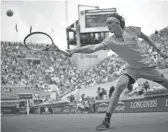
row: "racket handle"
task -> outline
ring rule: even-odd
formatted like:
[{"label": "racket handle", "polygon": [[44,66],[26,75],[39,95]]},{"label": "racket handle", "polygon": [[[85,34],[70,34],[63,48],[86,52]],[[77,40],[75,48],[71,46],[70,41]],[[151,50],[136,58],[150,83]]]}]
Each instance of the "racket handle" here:
[{"label": "racket handle", "polygon": [[65,56],[70,57],[69,53],[66,51],[61,51]]}]

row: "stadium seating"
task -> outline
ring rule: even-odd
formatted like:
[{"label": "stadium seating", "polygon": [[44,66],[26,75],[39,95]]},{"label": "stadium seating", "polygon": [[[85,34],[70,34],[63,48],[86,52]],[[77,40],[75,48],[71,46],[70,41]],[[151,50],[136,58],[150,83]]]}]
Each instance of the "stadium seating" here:
[{"label": "stadium seating", "polygon": [[[108,57],[97,65],[91,68],[87,69],[81,69],[77,67],[69,60],[65,59],[62,55],[52,51],[48,52],[34,53],[34,52],[26,49],[22,43],[8,42],[1,42],[1,55],[2,53],[1,60],[1,85],[10,85],[24,87],[30,87],[35,90],[40,91],[45,91],[48,89],[46,80],[46,76],[49,75],[56,81],[61,93],[66,93],[71,91],[75,89],[75,87],[79,86],[83,88],[97,84],[104,83],[115,80],[120,74],[121,70],[125,63],[116,55],[114,54]],[[161,45],[168,45],[168,28],[162,30],[157,34],[150,35],[154,42],[159,45],[162,51],[166,47]],[[144,46],[151,56],[161,69],[168,68],[167,60],[163,61],[158,61],[161,57],[149,47],[145,43],[144,41],[141,41],[143,47]],[[151,91],[145,94],[147,95],[164,93],[168,91],[162,90]],[[159,35],[159,40],[158,38]]]}]

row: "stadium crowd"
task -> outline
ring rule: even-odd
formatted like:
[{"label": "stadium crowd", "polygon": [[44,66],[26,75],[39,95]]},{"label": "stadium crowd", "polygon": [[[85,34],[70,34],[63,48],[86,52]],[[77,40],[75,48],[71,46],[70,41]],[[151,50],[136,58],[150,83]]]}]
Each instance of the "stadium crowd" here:
[{"label": "stadium crowd", "polygon": [[[10,85],[26,87],[32,88],[38,91],[42,90],[43,92],[48,90],[46,79],[49,76],[55,81],[62,94],[69,92],[73,90],[77,87],[84,88],[97,84],[103,83],[115,80],[119,75],[124,67],[124,63],[118,56],[114,54],[108,57],[97,65],[91,68],[87,69],[81,69],[75,66],[69,59],[65,59],[63,55],[53,51],[47,52],[36,53],[30,50],[26,49],[22,43],[6,42],[1,42],[1,85]],[[160,48],[161,50],[165,50],[166,46],[164,45],[168,45],[168,27],[158,32],[157,30],[151,37]],[[141,43],[151,56],[152,59],[156,62],[160,69],[168,68],[168,60],[163,59],[151,48],[146,45],[143,40]]]}]

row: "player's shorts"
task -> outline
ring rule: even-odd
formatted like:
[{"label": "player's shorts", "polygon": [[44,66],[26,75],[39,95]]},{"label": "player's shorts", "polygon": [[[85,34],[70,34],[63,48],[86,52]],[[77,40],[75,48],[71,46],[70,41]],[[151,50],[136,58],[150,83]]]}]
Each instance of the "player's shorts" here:
[{"label": "player's shorts", "polygon": [[122,74],[126,75],[128,76],[130,81],[129,80],[129,84],[131,84],[135,83],[135,82],[137,79],[142,78],[153,81],[158,83],[162,83],[165,79],[164,75],[163,74],[159,69],[155,67],[149,68],[138,68],[140,69],[134,68],[129,68],[131,67],[127,68],[124,69]]}]

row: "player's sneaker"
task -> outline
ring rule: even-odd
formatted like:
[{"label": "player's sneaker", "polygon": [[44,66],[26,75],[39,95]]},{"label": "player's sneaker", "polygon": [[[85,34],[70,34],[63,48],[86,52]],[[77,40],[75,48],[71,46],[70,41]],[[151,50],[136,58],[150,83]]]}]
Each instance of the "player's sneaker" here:
[{"label": "player's sneaker", "polygon": [[101,124],[96,127],[96,130],[105,130],[110,128],[110,121],[109,121],[105,118],[102,122]]}]

